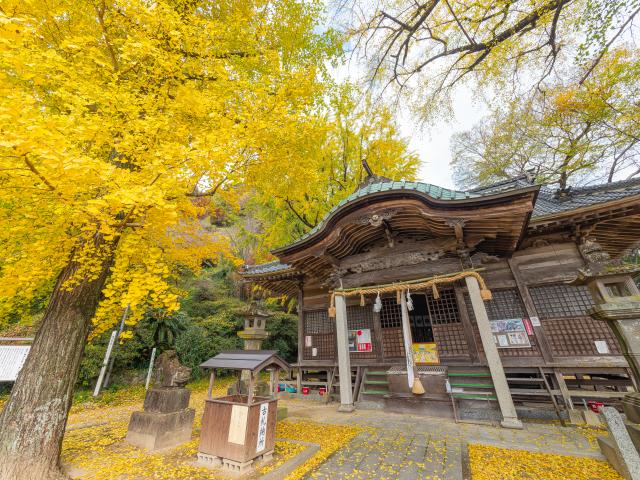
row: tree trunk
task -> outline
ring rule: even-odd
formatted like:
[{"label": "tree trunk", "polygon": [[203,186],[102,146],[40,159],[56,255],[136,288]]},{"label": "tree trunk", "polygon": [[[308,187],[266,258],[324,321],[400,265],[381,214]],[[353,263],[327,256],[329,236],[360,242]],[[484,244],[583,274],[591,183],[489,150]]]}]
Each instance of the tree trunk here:
[{"label": "tree trunk", "polygon": [[[45,480],[67,478],[60,466],[61,446],[78,371],[93,317],[112,262],[112,255],[107,255],[96,278],[84,280],[70,289],[63,288],[64,283],[77,271],[79,265],[72,261],[63,269],[58,278],[30,352],[13,388],[9,399],[0,415],[0,480]],[[98,245],[103,241],[97,235],[94,242]]]}]

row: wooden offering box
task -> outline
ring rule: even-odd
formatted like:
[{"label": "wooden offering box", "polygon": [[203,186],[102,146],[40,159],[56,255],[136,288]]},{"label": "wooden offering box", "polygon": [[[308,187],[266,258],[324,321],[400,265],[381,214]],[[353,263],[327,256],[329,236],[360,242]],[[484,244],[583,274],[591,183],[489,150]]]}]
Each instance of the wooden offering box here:
[{"label": "wooden offering box", "polygon": [[248,395],[230,395],[223,397],[206,400],[202,423],[201,440],[199,451],[206,454],[235,461],[239,463],[246,463],[261,455],[272,452],[274,448],[277,407],[277,398],[255,397],[252,404],[248,406]]},{"label": "wooden offering box", "polygon": [[[202,421],[201,436],[198,458],[199,463],[208,466],[224,468],[240,474],[245,473],[256,459],[266,460],[271,457],[274,449],[277,412],[276,389],[279,369],[290,369],[289,365],[278,356],[275,351],[231,351],[221,353],[203,363],[200,367],[211,369],[211,378]],[[236,394],[215,398],[211,396],[215,379],[215,369],[237,370]],[[270,372],[270,378],[268,392],[269,396],[258,396],[254,395],[259,375],[264,369]],[[248,373],[248,384],[245,388],[241,378],[243,371]]]}]

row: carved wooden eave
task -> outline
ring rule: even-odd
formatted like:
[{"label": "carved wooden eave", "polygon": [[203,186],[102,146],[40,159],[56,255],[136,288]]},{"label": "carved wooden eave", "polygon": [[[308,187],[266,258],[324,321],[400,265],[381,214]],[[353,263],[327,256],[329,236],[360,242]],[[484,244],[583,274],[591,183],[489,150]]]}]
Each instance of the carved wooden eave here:
[{"label": "carved wooden eave", "polygon": [[640,194],[613,201],[606,202],[548,215],[539,216],[531,219],[528,226],[526,234],[529,242],[533,242],[537,238],[555,235],[569,236],[578,241],[585,237],[593,237],[612,257],[618,257],[625,254],[631,249],[637,246],[640,238]]},{"label": "carved wooden eave", "polygon": [[[366,253],[373,248],[387,248],[390,252],[380,254],[388,259],[376,262],[401,263],[406,260],[394,259],[393,249],[412,242],[422,242],[424,250],[436,240],[446,240],[447,247],[436,252],[418,251],[406,252],[405,256],[413,261],[435,260],[450,252],[456,255],[463,251],[470,253],[476,250],[489,254],[502,256],[511,254],[517,249],[532,211],[538,188],[532,187],[491,195],[453,200],[437,200],[419,192],[407,191],[385,192],[381,194],[371,194],[348,203],[330,214],[316,231],[302,240],[272,252],[279,258],[306,276],[325,282],[334,282],[348,271],[363,271],[374,266],[358,266],[346,269],[342,261]],[[378,268],[386,268],[381,263]]]},{"label": "carved wooden eave", "polygon": [[286,267],[278,270],[261,273],[254,273],[241,270],[240,274],[244,282],[249,284],[258,285],[263,289],[275,295],[284,295],[290,297],[295,296],[298,292],[303,278],[303,274],[294,268],[286,265]]}]

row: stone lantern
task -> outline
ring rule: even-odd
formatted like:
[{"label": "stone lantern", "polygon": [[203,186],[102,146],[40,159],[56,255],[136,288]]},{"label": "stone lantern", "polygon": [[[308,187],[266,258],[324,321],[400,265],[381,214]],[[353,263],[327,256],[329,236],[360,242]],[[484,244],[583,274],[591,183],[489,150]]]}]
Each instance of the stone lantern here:
[{"label": "stone lantern", "polygon": [[620,343],[625,357],[635,376],[636,383],[640,384],[640,292],[632,277],[640,272],[640,265],[611,260],[609,256],[596,242],[588,240],[579,247],[587,263],[586,268],[578,270],[578,277],[571,283],[588,286],[596,305],[588,312],[593,318],[608,322]]},{"label": "stone lantern", "polygon": [[244,341],[244,350],[261,350],[262,341],[267,338],[269,334],[266,330],[266,321],[270,314],[259,309],[257,303],[253,302],[252,303],[248,310],[242,313],[244,320],[244,330],[238,332],[238,336]]}]

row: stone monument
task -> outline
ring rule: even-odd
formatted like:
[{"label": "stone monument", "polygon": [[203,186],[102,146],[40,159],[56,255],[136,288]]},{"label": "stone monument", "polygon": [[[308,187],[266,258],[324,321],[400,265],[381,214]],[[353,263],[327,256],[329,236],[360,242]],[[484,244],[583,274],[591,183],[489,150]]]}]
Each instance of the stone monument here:
[{"label": "stone monument", "polygon": [[144,403],[143,411],[134,412],[131,417],[126,438],[127,442],[142,448],[152,450],[174,447],[190,440],[195,412],[193,408],[188,408],[191,391],[183,387],[190,378],[191,369],[181,365],[174,350],[162,352],[158,359],[157,383],[161,386],[156,385],[147,392]]}]

